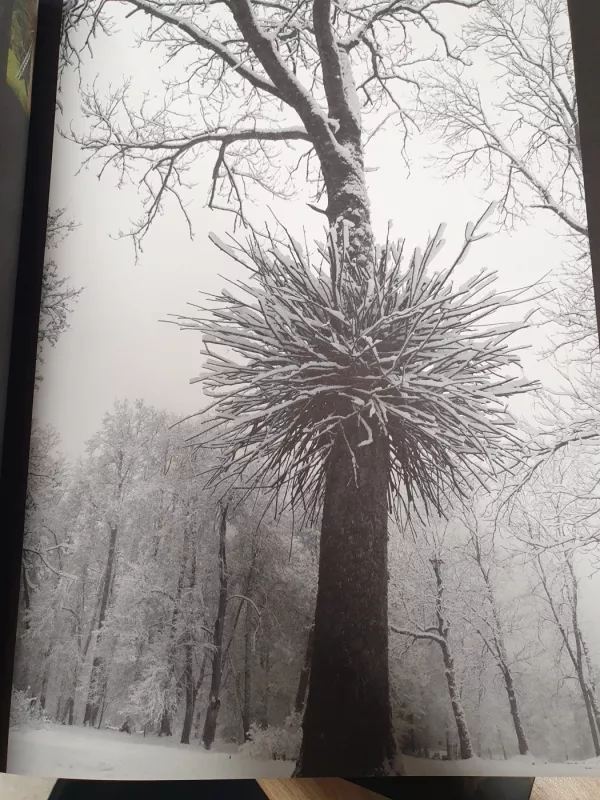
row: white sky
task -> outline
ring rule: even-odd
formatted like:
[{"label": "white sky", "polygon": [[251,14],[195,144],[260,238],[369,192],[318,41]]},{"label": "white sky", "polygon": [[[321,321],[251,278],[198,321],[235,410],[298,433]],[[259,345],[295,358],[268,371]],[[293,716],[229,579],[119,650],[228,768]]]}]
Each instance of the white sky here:
[{"label": "white sky", "polygon": [[[51,208],[64,207],[79,226],[53,254],[62,273],[84,290],[70,320],[70,329],[45,356],[44,379],[35,401],[35,416],[41,424],[50,423],[60,432],[64,454],[76,458],[116,399],[137,398],[182,415],[197,411],[203,404],[202,388],[188,382],[202,367],[200,334],[159,322],[171,313],[186,313],[186,302],[201,302],[200,291],[217,292],[223,284],[221,274],[230,278],[240,274],[239,269],[207,240],[211,230],[222,236],[231,227],[232,216],[205,208],[207,164],[199,165],[197,187],[187,195],[196,239],[190,240],[181,214],[173,205],[154,223],[136,265],[131,241],[116,238],[119,230],[127,230],[129,220],[139,218],[142,209],[135,186],[116,187],[117,175],[109,172],[98,181],[99,162],[78,173],[82,158],[78,146],[57,136],[53,163]],[[399,154],[400,134],[391,129],[376,139],[367,154],[369,188],[376,227],[383,234],[388,218],[394,221],[394,233],[421,247],[440,222],[447,222],[447,251],[437,258],[447,260],[461,243],[465,223],[480,216],[488,202],[498,197],[501,189],[485,192],[477,175],[445,183],[423,162],[434,143],[426,137],[414,137],[410,145],[411,169],[410,177]],[[498,269],[500,289],[530,284],[560,265],[562,244],[546,230],[552,219],[547,215],[511,233],[501,232],[473,247],[462,274],[488,267]],[[145,47],[135,49],[125,20],[121,32],[95,43],[95,59],[84,69],[84,82],[90,83],[101,69],[103,82],[119,85],[125,76],[135,75],[135,88],[160,92],[160,55]],[[295,235],[301,237],[303,225],[321,225],[321,218],[300,202],[278,206],[278,214],[289,220]],[[65,111],[60,124],[66,127],[79,115],[78,81],[67,74],[61,102]],[[550,368],[532,353],[523,356],[528,376],[550,380]],[[530,332],[529,339],[541,338],[540,332]]]}]

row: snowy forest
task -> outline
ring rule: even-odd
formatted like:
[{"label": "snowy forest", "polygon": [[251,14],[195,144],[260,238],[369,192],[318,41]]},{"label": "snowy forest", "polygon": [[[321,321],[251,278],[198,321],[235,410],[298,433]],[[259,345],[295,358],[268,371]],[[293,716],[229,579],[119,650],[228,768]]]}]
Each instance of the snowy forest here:
[{"label": "snowy forest", "polygon": [[[600,653],[597,619],[600,545],[600,360],[583,186],[583,168],[566,0],[78,0],[65,6],[54,171],[70,188],[53,192],[40,323],[36,414],[32,430],[9,769],[70,777],[225,777],[414,774],[587,774],[600,769]],[[423,223],[417,233],[401,218],[389,219],[403,190],[390,163],[428,188],[406,202]],[[124,370],[112,383],[93,362],[94,338]],[[117,284],[94,296],[94,266],[102,261]],[[178,284],[177,260],[194,261],[192,277]],[[144,282],[154,282],[156,315],[143,301]],[[154,338],[133,337],[143,313]],[[180,357],[186,384],[167,381]],[[456,191],[444,220],[430,216]],[[90,303],[99,322],[81,334]],[[87,433],[76,446],[71,426]]]}]

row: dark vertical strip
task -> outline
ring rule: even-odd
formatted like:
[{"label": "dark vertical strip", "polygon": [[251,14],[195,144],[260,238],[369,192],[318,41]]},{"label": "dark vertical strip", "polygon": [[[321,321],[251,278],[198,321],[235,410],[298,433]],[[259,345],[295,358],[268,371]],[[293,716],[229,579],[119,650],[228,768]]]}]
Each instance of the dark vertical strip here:
[{"label": "dark vertical strip", "polygon": [[40,0],[38,20],[38,31],[33,78],[32,103],[18,269],[15,299],[0,488],[0,534],[3,540],[0,564],[0,770],[5,770],[17,616],[28,460],[42,276],[44,256],[56,98],[61,19],[61,0]]},{"label": "dark vertical strip", "polygon": [[11,22],[13,7],[13,0],[0,0],[0,70],[4,83],[6,75],[8,56],[8,52],[11,36]]},{"label": "dark vertical strip", "polygon": [[568,0],[575,71],[576,87],[587,211],[598,327],[600,328],[600,89],[600,3],[596,0]]},{"label": "dark vertical strip", "polygon": [[13,15],[13,0],[0,0],[0,454],[2,450],[3,431],[11,346],[11,337],[19,252],[19,244],[26,164],[29,117],[7,80],[7,67]]}]

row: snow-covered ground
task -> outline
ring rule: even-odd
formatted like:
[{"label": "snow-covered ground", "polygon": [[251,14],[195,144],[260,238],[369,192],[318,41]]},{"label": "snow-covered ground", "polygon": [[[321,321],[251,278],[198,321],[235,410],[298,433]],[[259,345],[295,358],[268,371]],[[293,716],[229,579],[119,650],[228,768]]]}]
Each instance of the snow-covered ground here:
[{"label": "snow-covered ground", "polygon": [[529,756],[519,756],[506,760],[494,760],[475,758],[463,761],[448,761],[420,759],[404,756],[405,771],[408,775],[423,776],[463,775],[468,776],[527,777],[571,777],[575,776],[590,777],[600,777],[600,758],[589,759],[585,761],[560,763],[551,763]]},{"label": "snow-covered ground", "polygon": [[[294,766],[292,762],[254,760],[239,754],[232,745],[217,745],[208,753],[198,745],[186,746],[173,741],[123,734],[116,731],[62,726],[50,724],[43,728],[12,731],[9,744],[8,772],[34,776],[100,779],[184,779],[290,777]],[[600,776],[600,759],[560,764],[546,762],[530,757],[520,756],[506,761],[475,758],[465,761],[441,761],[404,757],[405,768],[408,775],[534,776]]]},{"label": "snow-covered ground", "polygon": [[289,777],[294,766],[291,762],[254,760],[238,754],[235,747],[216,743],[211,751],[207,752],[198,745],[181,745],[175,741],[124,734],[117,731],[65,726],[51,724],[39,729],[21,729],[11,731],[8,752],[8,771],[16,774],[56,777],[98,779],[207,779],[230,778]]}]

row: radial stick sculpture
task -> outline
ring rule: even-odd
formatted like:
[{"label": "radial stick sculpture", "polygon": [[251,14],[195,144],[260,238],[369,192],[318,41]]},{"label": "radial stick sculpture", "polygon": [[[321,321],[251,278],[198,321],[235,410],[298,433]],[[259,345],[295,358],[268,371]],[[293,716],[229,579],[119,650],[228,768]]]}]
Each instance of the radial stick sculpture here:
[{"label": "radial stick sculpture", "polygon": [[387,245],[367,259],[346,264],[344,238],[337,231],[319,251],[317,265],[292,238],[286,246],[254,236],[246,246],[230,247],[215,239],[215,244],[249,268],[249,282],[237,282],[235,294],[223,290],[209,316],[179,318],[180,325],[202,331],[206,353],[205,372],[197,378],[214,401],[207,412],[203,444],[217,448],[223,456],[210,480],[270,490],[279,509],[290,506],[321,522],[319,577],[312,660],[298,775],[374,775],[395,768],[388,681],[387,546],[389,512],[399,503],[409,515],[417,501],[425,511],[440,511],[444,496],[464,492],[470,478],[505,466],[506,455],[519,439],[504,399],[532,386],[514,371],[519,365],[518,349],[506,341],[528,322],[495,323],[491,316],[526,299],[523,290],[495,293],[496,272],[482,270],[456,284],[455,274],[473,241],[484,237],[479,226],[493,212],[491,207],[476,224],[468,223],[463,249],[451,265],[434,272],[430,264],[443,245],[442,225],[422,253],[416,250],[406,264],[402,246]]}]

